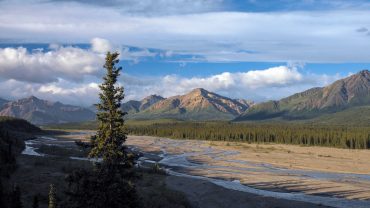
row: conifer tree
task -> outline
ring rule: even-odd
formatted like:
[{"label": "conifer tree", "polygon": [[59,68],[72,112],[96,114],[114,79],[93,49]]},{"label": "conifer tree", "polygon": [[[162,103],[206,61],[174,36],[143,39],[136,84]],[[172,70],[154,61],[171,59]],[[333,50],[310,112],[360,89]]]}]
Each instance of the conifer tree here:
[{"label": "conifer tree", "polygon": [[80,169],[73,172],[66,177],[69,189],[66,193],[68,197],[67,203],[69,208],[78,208],[82,207],[89,208],[134,208],[138,207],[138,199],[135,187],[131,180],[134,176],[132,168],[132,157],[128,157],[125,151],[123,144],[126,139],[126,133],[124,127],[124,121],[123,116],[126,114],[120,110],[121,104],[124,97],[123,91],[123,87],[118,86],[117,81],[119,75],[122,67],[117,67],[119,53],[108,52],[106,56],[106,62],[104,66],[106,73],[100,86],[101,92],[99,95],[100,99],[100,103],[96,105],[98,111],[97,116],[99,123],[99,127],[96,135],[91,138],[91,144],[92,148],[89,155],[91,157],[104,159],[101,163],[96,163],[93,170]]},{"label": "conifer tree", "polygon": [[110,164],[118,164],[123,162],[126,156],[123,145],[126,139],[126,134],[124,128],[124,121],[123,116],[126,114],[120,109],[122,100],[124,99],[124,91],[123,87],[117,85],[117,79],[122,69],[121,67],[116,67],[116,64],[120,61],[118,60],[119,52],[112,53],[108,52],[106,56],[106,61],[104,67],[106,70],[106,74],[103,79],[103,83],[99,86],[101,90],[100,96],[100,103],[96,105],[98,111],[97,115],[97,119],[99,122],[99,127],[92,143],[93,148],[90,153],[89,157],[102,157],[104,162]]},{"label": "conifer tree", "polygon": [[56,190],[56,189],[54,185],[55,184],[51,184],[50,186],[49,193],[49,197],[48,208],[57,208]]}]

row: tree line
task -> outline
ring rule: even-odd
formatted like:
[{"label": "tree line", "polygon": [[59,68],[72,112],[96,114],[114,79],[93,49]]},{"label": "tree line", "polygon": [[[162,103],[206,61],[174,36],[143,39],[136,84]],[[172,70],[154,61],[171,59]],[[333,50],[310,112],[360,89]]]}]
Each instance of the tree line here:
[{"label": "tree line", "polygon": [[290,144],[310,146],[322,146],[343,148],[356,149],[370,149],[370,127],[331,126],[327,125],[295,124],[282,123],[284,124],[272,123],[268,124],[264,123],[242,123],[220,122],[180,122],[176,123],[155,123],[147,125],[128,125],[128,133],[134,135],[144,135],[164,137],[168,137],[178,139],[193,139],[206,140],[227,141],[257,143],[269,143]]}]

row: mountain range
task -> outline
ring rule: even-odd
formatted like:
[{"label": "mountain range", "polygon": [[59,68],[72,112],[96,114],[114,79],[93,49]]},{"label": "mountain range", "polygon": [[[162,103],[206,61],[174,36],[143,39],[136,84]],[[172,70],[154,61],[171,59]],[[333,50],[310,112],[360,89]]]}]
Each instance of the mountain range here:
[{"label": "mountain range", "polygon": [[[271,101],[255,104],[251,101],[240,99],[231,99],[206,90],[201,88],[195,89],[186,94],[165,98],[158,95],[151,95],[139,101],[133,100],[123,103],[121,107],[123,111],[128,112],[127,119],[135,119],[142,120],[167,118],[185,120],[222,120],[245,121],[307,121],[317,123],[338,123],[345,124],[350,123],[357,124],[361,122],[366,124],[370,123],[370,73],[367,69],[358,73],[337,81],[325,87],[319,87],[310,89],[279,100]],[[93,120],[95,119],[95,107],[87,108],[43,100],[31,96],[31,97],[13,101],[9,101],[0,98],[0,116],[9,116],[22,118],[39,125],[54,123],[79,122]]]},{"label": "mountain range", "polygon": [[276,101],[270,101],[258,104],[253,106],[235,119],[237,121],[275,120],[305,120],[322,118],[324,120],[332,120],[341,119],[344,123],[346,119],[342,116],[349,116],[349,120],[353,114],[359,114],[359,111],[364,111],[364,119],[370,118],[370,114],[366,114],[370,108],[370,72],[367,70],[363,70],[358,73],[337,81],[325,87],[313,88]]},{"label": "mountain range", "polygon": [[123,109],[129,113],[127,118],[136,119],[151,119],[168,118],[186,120],[228,120],[232,119],[246,111],[254,102],[240,99],[231,99],[206,90],[201,88],[197,88],[184,95],[179,95],[166,98],[156,95],[152,95],[143,99],[142,101],[129,101],[123,105]]},{"label": "mountain range", "polygon": [[35,95],[27,98],[21,99],[14,101],[6,101],[0,102],[0,116],[9,116],[13,117],[20,118],[30,121],[31,123],[40,125],[54,123],[78,122],[95,119],[95,113],[88,109],[82,107],[70,105],[66,105],[59,102],[54,102],[38,99]]},{"label": "mountain range", "polygon": [[[190,120],[229,120],[234,118],[242,113],[251,106],[253,102],[241,99],[235,100],[210,92],[204,89],[199,88],[193,90],[187,94],[165,98],[158,95],[151,95],[139,101],[131,100],[121,105],[122,110],[128,113],[126,119],[151,119],[168,118]],[[33,96],[26,98],[13,101],[8,101],[4,99],[0,99],[0,116],[8,116],[20,118],[27,120],[34,124],[40,125],[62,123],[87,121],[95,119],[95,107],[93,106],[86,108],[38,99],[37,97]]]}]

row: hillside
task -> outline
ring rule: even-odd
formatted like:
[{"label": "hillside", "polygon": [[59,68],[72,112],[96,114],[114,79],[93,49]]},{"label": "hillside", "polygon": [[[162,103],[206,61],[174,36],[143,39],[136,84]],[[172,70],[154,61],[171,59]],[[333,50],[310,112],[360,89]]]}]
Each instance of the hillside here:
[{"label": "hillside", "polygon": [[184,95],[175,96],[160,100],[151,105],[146,109],[142,110],[135,114],[129,115],[129,118],[138,119],[150,119],[167,118],[189,120],[225,120],[232,119],[241,114],[250,107],[247,100],[235,100],[213,93],[199,87]]},{"label": "hillside", "polygon": [[10,101],[0,98],[0,109],[1,107],[2,106],[8,102]]},{"label": "hillside", "polygon": [[156,103],[160,101],[164,100],[164,98],[160,96],[156,95],[151,95],[146,97],[142,100],[141,101],[131,100],[125,103],[123,103],[121,107],[123,111],[124,111],[130,114],[135,113],[139,113],[137,112],[143,111],[147,109]]},{"label": "hillside", "polygon": [[[322,88],[313,88],[308,90],[277,101],[270,101],[255,105],[249,109],[235,120],[237,121],[282,119],[283,120],[302,120],[318,118],[318,117],[325,116],[324,118],[331,122],[335,122],[335,120],[340,120],[343,115],[352,116],[351,112],[357,112],[356,110],[350,111],[351,108],[357,108],[363,106],[370,106],[370,73],[368,70],[364,70],[356,74],[337,81],[332,84]],[[343,113],[337,115],[337,113],[341,112]]]},{"label": "hillside", "polygon": [[[25,146],[24,139],[26,139],[34,136],[34,134],[41,133],[41,129],[37,127],[22,119],[18,119],[9,117],[4,117],[0,116],[0,178],[3,173],[8,171],[11,167],[15,161],[15,156],[23,150]],[[2,171],[1,167],[5,167]]]},{"label": "hillside", "polygon": [[8,116],[12,117],[21,118],[31,122],[31,123],[40,125],[44,124],[53,123],[77,122],[81,121],[92,120],[95,118],[95,114],[91,111],[85,108],[70,105],[66,105],[59,102],[52,102],[44,100],[39,99],[33,96],[31,97],[9,102],[3,105],[0,109],[0,116]]}]

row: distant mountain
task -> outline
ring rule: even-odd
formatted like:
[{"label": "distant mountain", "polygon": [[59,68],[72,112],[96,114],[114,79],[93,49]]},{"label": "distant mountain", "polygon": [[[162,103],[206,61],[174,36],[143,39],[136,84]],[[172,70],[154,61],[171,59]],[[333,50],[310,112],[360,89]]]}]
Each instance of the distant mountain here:
[{"label": "distant mountain", "polygon": [[146,119],[169,118],[192,120],[225,120],[232,119],[246,111],[252,103],[245,100],[235,100],[213,93],[201,88],[197,88],[187,94],[170,97],[166,99],[159,97],[149,99],[145,108],[140,109],[137,102],[130,102],[131,109],[139,109],[136,113],[129,115],[129,118],[138,119]]},{"label": "distant mountain", "polygon": [[68,105],[63,104],[59,102],[52,102],[44,100],[39,99],[33,96],[22,99],[15,101],[10,101],[3,105],[0,109],[0,116],[9,116],[13,117],[20,118],[27,120],[34,124],[64,123],[67,122],[77,122],[91,120],[95,120],[95,114],[91,110],[84,108],[76,106]]},{"label": "distant mountain", "polygon": [[[343,111],[347,112],[339,115],[348,115],[348,112],[357,112],[348,109],[370,106],[370,73],[367,69],[362,71],[344,79],[339,80],[328,86],[320,88],[313,88],[308,90],[277,101],[270,101],[258,104],[253,106],[240,116],[235,121],[254,120],[279,119],[288,120],[294,120],[311,119],[323,116],[327,119],[332,120],[336,117],[344,118],[333,114]],[[334,117],[329,119],[330,115]]]},{"label": "distant mountain", "polygon": [[10,101],[0,98],[0,110],[2,106],[8,102]]},{"label": "distant mountain", "polygon": [[156,103],[165,99],[165,98],[162,97],[157,95],[151,95],[149,96],[144,98],[143,100],[139,101],[131,100],[127,102],[122,104],[122,110],[129,113],[130,114],[139,112],[147,109]]}]

